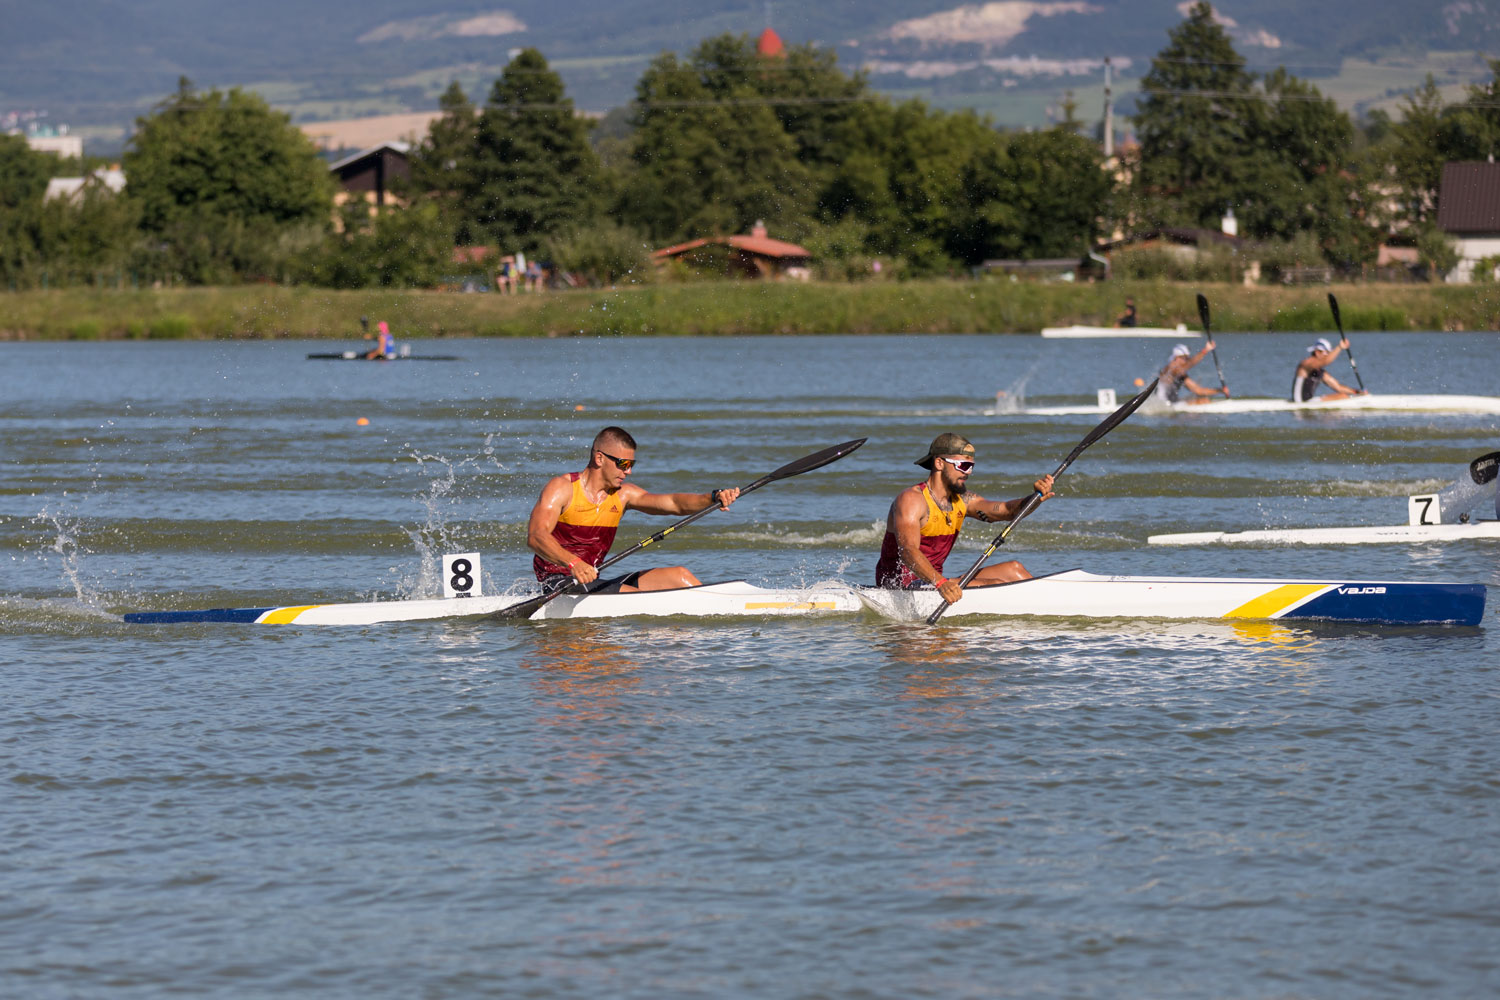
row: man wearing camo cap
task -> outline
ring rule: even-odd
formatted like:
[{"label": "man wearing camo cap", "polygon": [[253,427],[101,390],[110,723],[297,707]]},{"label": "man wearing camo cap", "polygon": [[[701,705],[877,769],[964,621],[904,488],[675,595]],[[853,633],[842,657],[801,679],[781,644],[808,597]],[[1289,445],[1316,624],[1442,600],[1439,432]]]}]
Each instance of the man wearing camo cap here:
[{"label": "man wearing camo cap", "polygon": [[[928,471],[928,478],[900,492],[890,507],[876,574],[876,586],[898,589],[936,588],[948,603],[956,603],[963,594],[957,580],[943,577],[943,566],[967,515],[985,522],[1014,519],[1030,495],[1008,501],[989,501],[966,489],[967,481],[975,465],[976,447],[964,437],[952,432],[939,435],[915,464]],[[985,567],[971,580],[971,586],[1030,579],[1031,575],[1017,560]],[[1045,499],[1052,497],[1053,476],[1047,475],[1034,482],[1034,489]]]}]

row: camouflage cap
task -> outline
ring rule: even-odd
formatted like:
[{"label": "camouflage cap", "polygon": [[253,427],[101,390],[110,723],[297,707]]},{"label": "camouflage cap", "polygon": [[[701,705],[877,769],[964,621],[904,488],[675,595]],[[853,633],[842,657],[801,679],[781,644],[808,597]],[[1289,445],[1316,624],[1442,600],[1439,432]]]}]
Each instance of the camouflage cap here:
[{"label": "camouflage cap", "polygon": [[933,440],[926,454],[914,464],[930,471],[934,468],[933,459],[953,455],[961,455],[971,459],[975,456],[975,448],[967,439],[957,433],[947,432],[940,435]]}]

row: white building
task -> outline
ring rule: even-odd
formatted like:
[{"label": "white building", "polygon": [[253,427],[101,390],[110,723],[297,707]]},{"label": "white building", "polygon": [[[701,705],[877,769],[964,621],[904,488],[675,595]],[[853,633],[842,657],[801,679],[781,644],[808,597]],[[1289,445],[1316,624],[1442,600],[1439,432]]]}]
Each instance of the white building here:
[{"label": "white building", "polygon": [[1451,239],[1459,255],[1459,264],[1447,276],[1447,282],[1468,283],[1474,280],[1475,264],[1486,258],[1500,258],[1500,164],[1485,162],[1451,162],[1444,165],[1440,183],[1438,225]]}]

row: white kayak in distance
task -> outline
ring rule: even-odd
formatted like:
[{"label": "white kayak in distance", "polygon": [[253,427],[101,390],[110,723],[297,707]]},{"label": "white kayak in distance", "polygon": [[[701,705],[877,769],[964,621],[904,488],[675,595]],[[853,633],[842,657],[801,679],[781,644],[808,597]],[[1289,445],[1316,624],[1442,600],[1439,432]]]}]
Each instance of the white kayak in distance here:
[{"label": "white kayak in distance", "polygon": [[[1014,583],[971,588],[947,611],[947,618],[974,616],[1096,618],[1314,620],[1390,625],[1479,624],[1487,592],[1482,584],[1338,580],[1293,580],[1102,576],[1075,569]],[[922,620],[942,599],[932,590],[902,591],[832,585],[801,589],[764,589],[738,580],[683,589],[651,592],[563,595],[540,607],[530,618],[696,617],[822,615],[870,610],[898,620]],[[231,623],[250,624],[357,625],[450,618],[488,618],[530,598],[518,594],[489,597],[129,613],[123,619],[134,624]]]},{"label": "white kayak in distance", "polygon": [[1500,538],[1500,520],[1477,520],[1469,523],[1269,529],[1226,532],[1219,531],[1178,533],[1151,535],[1147,540],[1151,545],[1174,546],[1227,544],[1260,545],[1327,545],[1440,543]]},{"label": "white kayak in distance", "polygon": [[1076,325],[1065,327],[1045,328],[1040,331],[1040,337],[1050,339],[1140,338],[1155,338],[1182,339],[1202,336],[1201,332],[1188,329],[1186,325],[1180,324],[1174,329],[1146,327],[1103,327]]},{"label": "white kayak in distance", "polygon": [[[1500,397],[1428,394],[1370,394],[1340,398],[1322,397],[1305,402],[1259,397],[1212,399],[1203,403],[1179,402],[1164,404],[1153,398],[1145,403],[1137,413],[1142,416],[1227,415],[1270,413],[1328,413],[1372,414],[1417,413],[1460,415],[1500,414]],[[1111,413],[1115,408],[1113,391],[1103,390],[1095,404],[1005,408],[984,411],[989,415],[1052,416],[1095,416]]]},{"label": "white kayak in distance", "polygon": [[[1363,624],[1404,625],[1478,625],[1483,615],[1486,593],[1484,584],[1396,582],[1392,581],[1231,579],[1196,577],[1103,576],[1075,569],[1021,581],[966,589],[961,600],[947,608],[944,619],[983,616],[1193,619],[1315,620]],[[924,620],[943,600],[934,590],[902,591],[860,587],[859,594],[867,606],[890,618]]]}]

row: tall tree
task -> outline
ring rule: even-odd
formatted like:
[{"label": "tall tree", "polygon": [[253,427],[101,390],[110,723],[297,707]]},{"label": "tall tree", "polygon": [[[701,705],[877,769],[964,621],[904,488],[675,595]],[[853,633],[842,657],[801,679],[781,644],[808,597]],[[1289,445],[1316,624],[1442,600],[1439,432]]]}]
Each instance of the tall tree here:
[{"label": "tall tree", "polygon": [[332,184],[326,167],[313,145],[284,113],[273,111],[261,98],[238,90],[195,92],[187,78],[180,79],[178,91],[138,121],[123,163],[128,177],[126,193],[139,207],[142,227],[164,246],[163,268],[190,281],[207,282],[268,273],[291,244],[316,242],[330,223]]},{"label": "tall tree", "polygon": [[1192,5],[1185,20],[1169,32],[1169,43],[1155,58],[1141,85],[1142,97],[1136,119],[1141,161],[1135,181],[1152,222],[1175,221],[1216,228],[1221,214],[1235,199],[1243,155],[1265,111],[1253,90],[1255,79],[1204,1]]},{"label": "tall tree", "polygon": [[[434,202],[451,228],[458,230],[462,224],[462,210],[460,194],[470,183],[467,170],[476,142],[477,112],[460,85],[454,80],[439,98],[440,116],[431,122],[426,135],[410,156],[410,176],[404,182],[405,192],[411,199]],[[463,232],[456,241],[467,244],[473,241]]]},{"label": "tall tree", "polygon": [[1394,140],[1391,164],[1399,191],[1401,213],[1408,223],[1421,224],[1435,216],[1438,190],[1445,150],[1442,95],[1433,76],[1428,74],[1423,84],[1403,101],[1401,120],[1393,126]]},{"label": "tall tree", "polygon": [[469,157],[459,165],[466,214],[472,237],[535,253],[549,233],[570,228],[592,216],[598,203],[599,163],[588,141],[588,124],[577,116],[561,80],[538,50],[523,49],[504,69],[479,116]]},{"label": "tall tree", "polygon": [[774,224],[803,218],[811,208],[813,197],[808,170],[798,161],[796,145],[765,100],[745,80],[727,72],[709,40],[693,63],[685,65],[670,53],[655,59],[638,84],[632,164],[623,185],[618,212],[625,223],[639,227],[657,240],[742,232],[758,219]]}]

